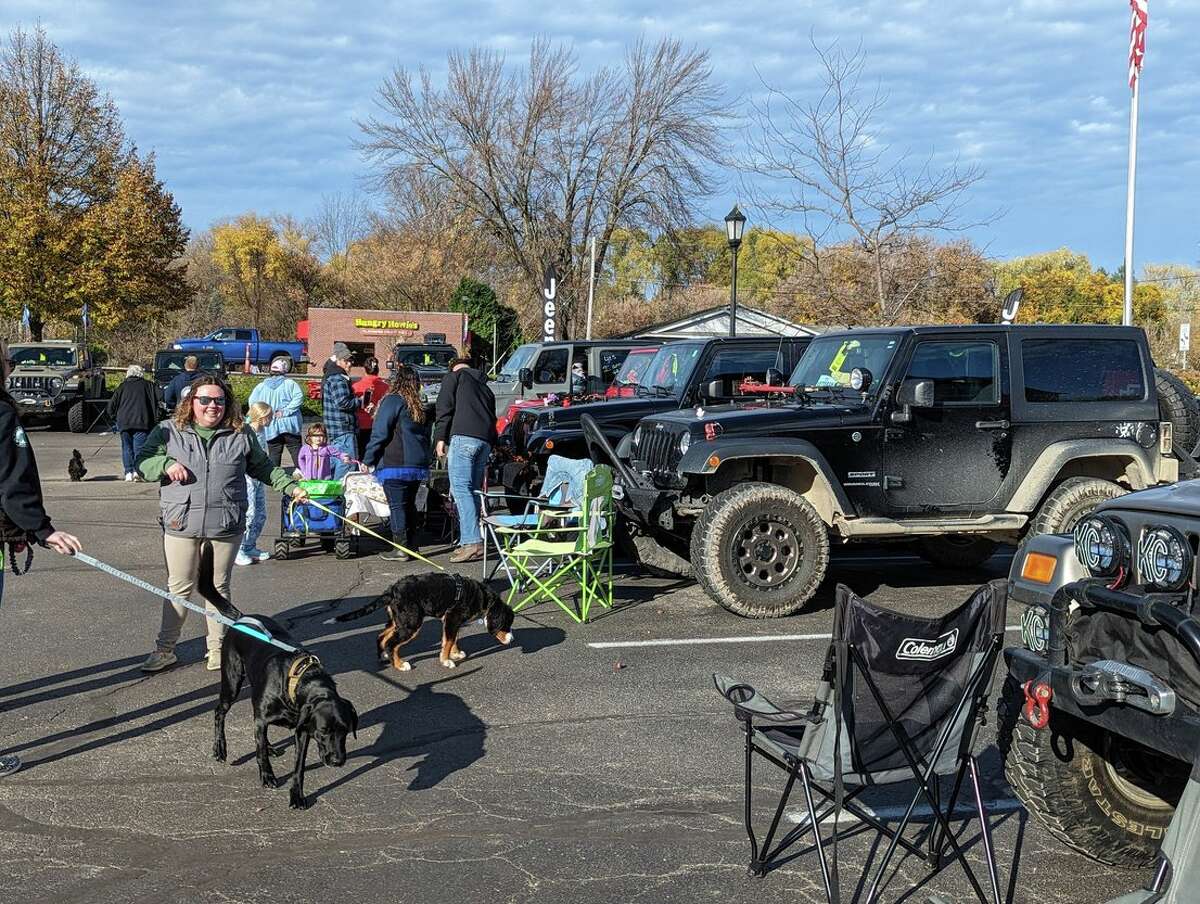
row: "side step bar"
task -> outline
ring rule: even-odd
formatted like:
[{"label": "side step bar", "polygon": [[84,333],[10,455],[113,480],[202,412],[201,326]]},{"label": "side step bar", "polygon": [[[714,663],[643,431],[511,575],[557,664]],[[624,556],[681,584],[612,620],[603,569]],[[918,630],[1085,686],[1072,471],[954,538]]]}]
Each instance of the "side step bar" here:
[{"label": "side step bar", "polygon": [[884,518],[859,518],[847,519],[835,516],[833,528],[842,538],[886,537],[1003,532],[1021,530],[1028,522],[1029,516],[1025,514],[1006,513],[970,519],[940,518],[932,519],[897,520]]}]

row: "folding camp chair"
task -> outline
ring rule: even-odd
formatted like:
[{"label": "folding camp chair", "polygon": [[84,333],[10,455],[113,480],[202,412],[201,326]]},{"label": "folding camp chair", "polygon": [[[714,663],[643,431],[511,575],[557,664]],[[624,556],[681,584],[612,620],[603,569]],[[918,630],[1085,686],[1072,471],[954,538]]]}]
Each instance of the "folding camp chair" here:
[{"label": "folding camp chair", "polygon": [[[483,538],[483,574],[485,580],[490,580],[500,568],[504,568],[511,587],[515,579],[513,572],[499,552],[502,547],[511,546],[529,532],[546,525],[546,515],[552,515],[562,523],[569,525],[577,524],[580,515],[579,506],[585,477],[594,465],[589,459],[572,459],[553,455],[549,457],[541,495],[536,497],[505,493],[495,488],[486,487],[476,492],[480,499],[481,531]],[[497,550],[496,563],[488,570],[488,552],[490,546]],[[513,501],[525,504],[522,514],[511,514]],[[499,511],[502,505],[509,509],[506,514]]]},{"label": "folding camp chair", "polygon": [[[516,611],[543,599],[550,599],[577,622],[586,622],[593,601],[611,609],[613,600],[612,585],[612,556],[615,519],[612,494],[613,480],[611,468],[605,465],[596,465],[588,472],[584,480],[578,523],[573,525],[559,524],[526,530],[521,541],[500,548],[500,554],[510,566],[515,578],[506,600]],[[579,587],[578,608],[569,605],[560,595],[560,587],[573,580]],[[514,606],[513,601],[519,592],[528,587],[534,588]]]},{"label": "folding camp chair", "polygon": [[[874,904],[897,846],[939,869],[948,843],[980,901],[988,902],[949,824],[965,776],[970,777],[994,902],[1001,902],[996,863],[972,745],[990,691],[996,659],[1003,642],[1007,589],[1005,581],[994,581],[978,589],[964,604],[939,618],[924,618],[878,608],[838,585],[833,633],[821,682],[812,704],[801,711],[778,707],[750,686],[714,674],[716,687],[731,704],[745,731],[745,824],[751,845],[750,875],[762,877],[782,852],[811,831],[828,900],[833,904],[841,901],[837,859],[838,819],[843,809],[891,840],[863,901]],[[787,773],[786,784],[761,848],[751,821],[752,761],[757,754]],[[917,787],[898,826],[892,829],[855,801],[866,787],[914,781]],[[806,816],[772,848],[771,846],[796,781],[803,787]],[[921,799],[928,803],[935,822],[925,833],[905,834]],[[834,814],[832,870],[820,825]],[[948,807],[941,808],[939,776],[955,776]],[[867,863],[859,881],[864,884],[871,866]]]}]

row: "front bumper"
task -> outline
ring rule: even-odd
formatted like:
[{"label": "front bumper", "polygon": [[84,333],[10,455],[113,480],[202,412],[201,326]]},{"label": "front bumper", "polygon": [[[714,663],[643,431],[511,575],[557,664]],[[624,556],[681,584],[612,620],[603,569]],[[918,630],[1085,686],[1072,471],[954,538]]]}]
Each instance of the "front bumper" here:
[{"label": "front bumper", "polygon": [[54,415],[69,407],[72,401],[70,397],[59,396],[55,397],[47,397],[43,395],[31,394],[20,394],[14,393],[13,397],[17,404],[18,411],[23,415],[33,417]]},{"label": "front bumper", "polygon": [[[1021,648],[1008,648],[1004,652],[1009,674],[1020,686],[1029,681],[1049,683],[1053,691],[1051,710],[1063,713],[1144,745],[1182,762],[1191,763],[1200,744],[1200,717],[1183,699],[1178,699],[1174,711],[1167,715],[1154,715],[1130,705],[1110,703],[1097,706],[1081,704],[1076,698],[1072,683],[1082,670],[1070,665],[1051,667],[1044,657]],[[1044,730],[1053,731],[1053,724]]]}]

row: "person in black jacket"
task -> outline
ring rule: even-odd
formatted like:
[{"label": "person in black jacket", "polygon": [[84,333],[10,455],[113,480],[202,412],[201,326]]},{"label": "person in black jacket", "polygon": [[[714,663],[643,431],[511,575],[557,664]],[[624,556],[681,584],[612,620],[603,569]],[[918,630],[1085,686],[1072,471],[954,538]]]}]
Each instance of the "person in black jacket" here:
[{"label": "person in black jacket", "polygon": [[179,402],[193,381],[202,375],[198,368],[198,357],[189,354],[183,361],[183,370],[173,378],[163,391],[163,396],[165,403],[172,412],[177,408]]},{"label": "person in black jacket", "polygon": [[439,458],[448,453],[448,473],[452,494],[459,517],[460,545],[449,560],[458,563],[482,559],[483,547],[479,521],[479,506],[475,491],[482,488],[487,463],[497,436],[496,430],[495,398],[482,372],[470,366],[469,358],[457,358],[450,362],[450,371],[443,380],[437,404],[437,418],[435,431],[436,453]]},{"label": "person in black jacket", "polygon": [[[394,542],[418,553],[416,496],[421,482],[428,478],[431,455],[429,431],[426,414],[420,396],[420,384],[416,371],[401,364],[395,369],[388,392],[379,404],[363,461],[366,465],[374,468],[376,477],[382,484],[389,506],[391,530]],[[382,554],[381,558],[391,561],[407,561],[410,557],[401,550],[392,550]]]},{"label": "person in black jacket", "polygon": [[[43,507],[39,476],[32,448],[19,422],[16,405],[5,389],[10,366],[7,345],[0,339],[0,601],[3,597],[5,568],[7,556],[25,552],[26,546],[32,542],[48,547],[61,554],[70,555],[82,549],[78,539],[53,527]],[[0,777],[18,771],[21,764],[18,756],[0,756]]]},{"label": "person in black jacket", "polygon": [[136,470],[135,462],[149,432],[158,422],[158,391],[155,385],[145,379],[143,367],[135,364],[128,367],[126,378],[115,391],[107,406],[107,413],[121,434],[124,481],[140,480]]}]

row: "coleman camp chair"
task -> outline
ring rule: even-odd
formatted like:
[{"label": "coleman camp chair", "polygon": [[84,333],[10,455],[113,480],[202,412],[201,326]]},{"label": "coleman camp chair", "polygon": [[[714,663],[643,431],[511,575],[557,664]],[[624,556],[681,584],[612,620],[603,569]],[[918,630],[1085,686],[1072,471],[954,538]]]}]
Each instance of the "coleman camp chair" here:
[{"label": "coleman camp chair", "polygon": [[[503,547],[511,546],[526,534],[546,525],[549,515],[568,525],[577,524],[585,477],[594,465],[590,459],[572,459],[553,455],[549,457],[541,495],[534,497],[505,493],[497,489],[486,488],[476,493],[480,497],[481,529],[483,540],[483,575],[489,580],[499,568],[504,567],[511,586],[515,579],[514,574],[499,552]],[[496,564],[488,571],[488,551],[490,545],[497,551]],[[511,514],[513,501],[525,504],[522,514]],[[498,510],[502,504],[509,510],[503,513]]]},{"label": "coleman camp chair", "polygon": [[[978,589],[967,602],[939,618],[924,618],[881,609],[857,597],[846,586],[838,586],[832,639],[815,699],[801,711],[779,708],[748,685],[714,675],[717,688],[731,704],[745,731],[745,823],[751,846],[750,875],[762,877],[780,854],[811,831],[826,894],[831,904],[840,904],[837,821],[843,809],[891,840],[862,901],[873,904],[898,846],[939,870],[948,843],[977,896],[986,904],[985,894],[948,823],[966,775],[970,777],[994,902],[1001,902],[997,869],[972,746],[979,718],[990,690],[996,659],[1002,645],[1007,594],[1005,581],[994,581]],[[751,821],[752,762],[757,755],[787,773],[786,784],[761,848],[758,844]],[[916,789],[898,826],[889,827],[855,800],[866,787],[915,781]],[[796,782],[803,790],[806,816],[772,848],[772,843]],[[935,820],[924,832],[905,833],[922,798]],[[941,807],[939,777],[955,777],[947,808]],[[833,853],[828,859],[821,824],[832,814]],[[864,885],[870,866],[869,862],[861,874]]]},{"label": "coleman camp chair", "polygon": [[[577,523],[538,527],[523,533],[519,542],[500,548],[500,554],[510,568],[515,578],[506,600],[516,611],[543,599],[550,599],[577,622],[586,622],[593,601],[608,608],[612,607],[612,556],[615,519],[612,494],[613,478],[611,468],[597,464],[586,473]],[[560,595],[562,586],[572,581],[577,583],[579,591],[578,609],[568,604]],[[529,593],[513,605],[516,594],[529,587]]]}]

